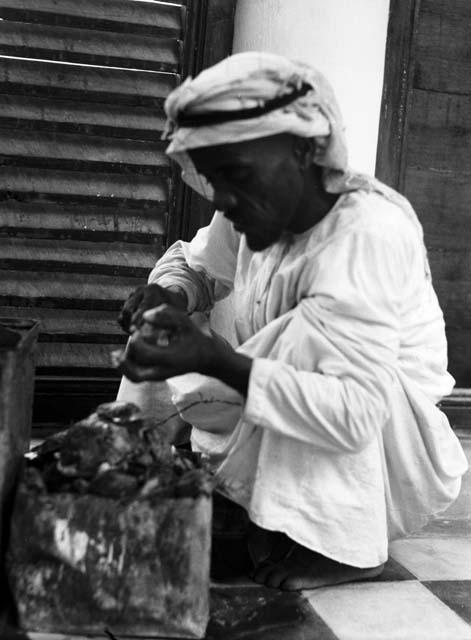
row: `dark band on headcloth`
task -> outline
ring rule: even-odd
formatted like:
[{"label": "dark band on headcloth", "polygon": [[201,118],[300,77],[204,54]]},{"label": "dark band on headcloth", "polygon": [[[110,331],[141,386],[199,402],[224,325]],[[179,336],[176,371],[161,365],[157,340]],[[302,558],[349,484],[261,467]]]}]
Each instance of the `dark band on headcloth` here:
[{"label": "dark band on headcloth", "polygon": [[296,89],[292,92],[267,101],[263,106],[254,107],[238,110],[214,111],[197,114],[179,114],[176,124],[180,127],[199,127],[220,124],[231,121],[249,119],[259,117],[275,110],[281,108],[290,104],[300,97],[306,95],[312,88],[312,86],[304,82],[299,89]]}]

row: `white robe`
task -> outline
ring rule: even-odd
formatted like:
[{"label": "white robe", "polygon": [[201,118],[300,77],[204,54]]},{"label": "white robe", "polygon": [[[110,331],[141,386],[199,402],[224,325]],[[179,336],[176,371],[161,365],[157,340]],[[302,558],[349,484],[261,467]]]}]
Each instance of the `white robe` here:
[{"label": "white robe", "polygon": [[182,286],[188,297],[190,310],[205,310],[233,290],[238,350],[254,358],[246,399],[219,381],[192,373],[170,380],[176,403],[184,418],[193,424],[193,444],[209,455],[225,493],[248,510],[251,519],[264,528],[281,531],[301,544],[343,563],[366,568],[386,561],[388,540],[423,526],[430,516],[444,510],[459,494],[461,476],[467,468],[466,458],[444,414],[434,405],[454,387],[448,371],[443,317],[432,284],[420,227],[406,212],[378,193],[359,191],[343,194],[324,219],[305,233],[287,236],[264,252],[250,252],[245,241],[219,212],[191,243],[177,242],[155,266],[149,281]]}]

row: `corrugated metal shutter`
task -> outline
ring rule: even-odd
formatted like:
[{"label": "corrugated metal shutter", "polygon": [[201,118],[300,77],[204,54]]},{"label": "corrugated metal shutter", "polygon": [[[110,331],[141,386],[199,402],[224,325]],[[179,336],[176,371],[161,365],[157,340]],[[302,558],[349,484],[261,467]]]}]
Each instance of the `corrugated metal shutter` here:
[{"label": "corrugated metal shutter", "polygon": [[0,315],[38,317],[42,322],[38,359],[39,384],[49,381],[49,398],[56,399],[70,381],[93,388],[108,378],[115,385],[116,375],[110,369],[109,355],[111,348],[126,341],[116,322],[117,313],[128,294],[144,280],[164,247],[172,188],[170,167],[160,137],[164,121],[163,102],[169,91],[178,84],[182,63],[182,41],[185,25],[185,3],[135,0],[0,0]]}]

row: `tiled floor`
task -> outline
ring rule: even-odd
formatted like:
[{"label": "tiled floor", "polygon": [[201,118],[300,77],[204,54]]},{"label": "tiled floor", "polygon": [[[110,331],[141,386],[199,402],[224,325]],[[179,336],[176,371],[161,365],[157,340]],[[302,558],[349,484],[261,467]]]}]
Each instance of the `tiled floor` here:
[{"label": "tiled floor", "polygon": [[[467,473],[460,498],[445,514],[416,535],[393,543],[390,550],[390,559],[382,576],[374,581],[320,589],[300,594],[289,594],[262,588],[249,583],[214,587],[212,591],[212,613],[206,640],[471,640],[471,472]],[[60,635],[30,634],[31,640],[73,640]],[[471,432],[462,435],[462,442],[471,461]]]}]

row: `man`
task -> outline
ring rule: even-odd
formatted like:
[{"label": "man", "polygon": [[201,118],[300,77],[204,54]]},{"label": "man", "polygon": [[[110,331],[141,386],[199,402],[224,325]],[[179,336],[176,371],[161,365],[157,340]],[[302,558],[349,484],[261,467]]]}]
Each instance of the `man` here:
[{"label": "man", "polygon": [[[217,211],[210,225],[199,231],[192,243],[176,242],[156,265],[148,285],[131,297],[123,311],[123,326],[139,329],[143,318],[169,339],[160,346],[134,332],[122,363],[122,371],[133,381],[172,379],[176,404],[185,420],[193,424],[192,445],[207,454],[219,480],[221,491],[245,509],[259,532],[253,577],[257,582],[282,589],[301,589],[374,577],[380,573],[386,559],[388,540],[425,525],[429,516],[445,509],[457,497],[466,464],[461,447],[436,403],[453,388],[453,380],[446,371],[446,347],[443,318],[432,285],[420,224],[408,202],[389,188],[348,168],[342,121],[333,93],[323,76],[309,66],[269,54],[249,53],[234,55],[179,87],[167,100],[169,155],[181,164],[185,181],[212,200]],[[198,329],[186,314],[207,310],[232,291],[238,349]]]}]

